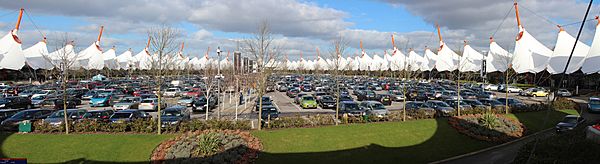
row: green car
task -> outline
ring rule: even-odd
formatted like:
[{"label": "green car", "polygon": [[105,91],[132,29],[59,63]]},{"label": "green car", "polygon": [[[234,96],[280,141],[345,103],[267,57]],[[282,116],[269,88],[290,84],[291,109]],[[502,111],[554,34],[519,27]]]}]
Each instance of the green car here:
[{"label": "green car", "polygon": [[310,108],[314,109],[317,108],[317,104],[316,100],[313,96],[307,95],[306,95],[301,98],[301,102],[300,104],[303,109],[307,109]]}]

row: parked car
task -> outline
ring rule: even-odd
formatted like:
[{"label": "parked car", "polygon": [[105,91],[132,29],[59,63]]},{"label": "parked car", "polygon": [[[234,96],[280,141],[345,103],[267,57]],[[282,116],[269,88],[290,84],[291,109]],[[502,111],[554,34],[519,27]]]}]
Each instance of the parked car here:
[{"label": "parked car", "polygon": [[406,103],[406,110],[423,111],[427,114],[425,115],[436,115],[436,110],[429,106],[425,103],[421,101],[411,101]]},{"label": "parked car", "polygon": [[392,96],[388,94],[378,94],[377,97],[378,101],[387,106],[393,105],[392,104]]},{"label": "parked car", "polygon": [[[150,110],[151,111],[157,111],[158,109],[159,102],[157,98],[149,98],[147,99],[143,99],[138,107],[139,110],[144,111]],[[160,102],[161,108],[163,109],[167,107],[167,104],[163,101],[164,102]]]},{"label": "parked car", "polygon": [[584,118],[577,115],[568,115],[564,117],[562,121],[558,123],[555,127],[555,131],[558,133],[574,130],[576,127],[584,123],[585,121],[585,119]]},{"label": "parked car", "polygon": [[197,97],[192,106],[192,110],[195,111],[206,111],[207,106],[208,106],[209,110],[216,108],[218,104],[218,100],[217,96],[214,96],[214,94],[211,94],[207,104],[207,100],[206,96],[203,96]]},{"label": "parked car", "polygon": [[110,116],[110,122],[113,123],[123,123],[132,122],[139,119],[149,119],[150,117],[150,115],[142,111],[135,109],[126,109],[128,110],[124,110],[118,111],[114,113]]},{"label": "parked car", "polygon": [[112,105],[113,95],[111,94],[98,94],[94,96],[93,96],[90,101],[90,106],[93,107],[108,107]]},{"label": "parked car", "polygon": [[571,97],[572,95],[572,93],[566,89],[559,89],[558,91],[557,89],[556,95],[562,97]]},{"label": "parked car", "polygon": [[141,102],[142,101],[141,97],[125,97],[118,102],[113,105],[113,108],[116,110],[135,109],[138,109]]},{"label": "parked car", "polygon": [[[75,97],[68,97],[66,100],[66,105],[67,109],[72,109],[76,108],[78,107],[76,106],[81,104],[81,100]],[[65,102],[64,104],[63,99],[64,98],[58,98],[54,100],[54,109],[57,110],[64,109]]]},{"label": "parked car", "polygon": [[97,90],[89,90],[89,91],[82,95],[81,99],[85,100],[89,100],[93,97],[99,93],[99,91]]},{"label": "parked car", "polygon": [[523,96],[540,97],[545,97],[549,95],[549,94],[545,89],[541,88],[530,88],[526,90],[522,92],[521,92]]},{"label": "parked car", "polygon": [[506,87],[503,87],[497,91],[502,92],[507,92],[507,89],[509,93],[518,93],[523,91],[522,89],[514,86],[510,86]]},{"label": "parked car", "polygon": [[486,91],[482,92],[481,91],[478,95],[477,93],[477,98],[480,99],[492,99],[496,98],[496,94],[492,92]]},{"label": "parked car", "polygon": [[164,92],[164,96],[167,97],[176,97],[180,95],[181,91],[181,89],[179,88],[169,88]]},{"label": "parked car", "polygon": [[[273,105],[271,97],[267,96],[263,96],[262,99],[262,106],[271,106]],[[257,100],[256,99],[254,110],[257,111],[258,111],[260,102]]]},{"label": "parked car", "polygon": [[36,92],[41,91],[38,89],[32,89],[30,90],[26,90],[22,92],[18,93],[18,96],[31,98]]},{"label": "parked car", "polygon": [[114,112],[113,110],[92,110],[88,111],[84,114],[82,119],[89,119],[102,122],[110,122],[110,116],[115,113]]},{"label": "parked car", "polygon": [[191,114],[189,110],[188,111],[186,106],[174,105],[176,106],[169,107],[161,111],[161,127],[167,127],[167,126],[179,124],[180,122],[185,121],[191,120]]},{"label": "parked car", "polygon": [[477,100],[473,99],[466,99],[461,101],[469,105],[473,108],[487,109],[487,106],[483,104],[483,103]]},{"label": "parked car", "polygon": [[295,98],[300,92],[300,90],[294,88],[292,89],[288,89],[286,93],[287,96],[291,98]]},{"label": "parked car", "polygon": [[18,112],[20,111],[17,109],[1,109],[0,112],[0,122],[5,120],[5,119],[9,118]]},{"label": "parked car", "polygon": [[294,103],[298,104],[299,106],[301,103],[302,97],[308,94],[305,93],[299,93],[299,95],[298,93],[294,99]]},{"label": "parked car", "polygon": [[377,101],[376,93],[374,91],[370,90],[366,90],[362,92],[360,92],[358,93],[357,98],[358,101],[373,100]]},{"label": "parked car", "polygon": [[39,96],[35,97],[31,97],[32,107],[40,107],[48,105],[52,105],[55,103],[52,101],[56,99],[54,98],[48,98],[48,96]]},{"label": "parked car", "polygon": [[346,94],[341,94],[343,95],[340,95],[339,101],[354,101],[354,100],[351,96]]},{"label": "parked car", "polygon": [[439,116],[451,116],[452,112],[453,112],[456,110],[448,104],[442,101],[436,100],[430,100],[426,102],[427,106],[431,107],[436,110],[436,115]]},{"label": "parked car", "polygon": [[339,117],[346,115],[349,117],[358,117],[362,116],[366,114],[365,111],[360,108],[358,103],[357,103],[353,101],[340,101],[339,108]]},{"label": "parked car", "polygon": [[461,100],[462,101],[457,100],[453,100],[449,99],[450,100],[445,100],[445,102],[453,108],[456,109],[458,109],[460,105],[460,109],[461,111],[466,110],[471,110],[473,107],[469,104]]},{"label": "parked car", "polygon": [[405,97],[403,93],[404,92],[396,91],[389,91],[388,93],[392,95],[392,100],[397,102],[402,101],[406,98]]},{"label": "parked car", "polygon": [[36,91],[35,94],[34,93],[31,97],[44,96],[49,95],[56,94],[56,91],[54,90],[38,90],[40,91]]},{"label": "parked car", "polygon": [[498,91],[499,86],[494,84],[486,84],[488,85],[484,85],[484,89],[487,90],[494,91]]},{"label": "parked car", "polygon": [[481,99],[477,100],[479,101],[486,106],[490,107],[495,108],[499,106],[503,106],[505,105],[501,102],[495,99]]},{"label": "parked car", "polygon": [[30,99],[26,97],[14,96],[10,96],[12,97],[8,97],[0,98],[0,109],[30,109],[32,108],[32,104]]},{"label": "parked car", "polygon": [[323,109],[332,109],[336,108],[336,99],[332,96],[328,95],[324,95],[319,99],[317,99],[318,105]]},{"label": "parked car", "polygon": [[316,100],[313,96],[307,95],[303,96],[301,98],[300,106],[304,109],[308,109],[310,108],[315,109],[317,108],[317,104]]},{"label": "parked car", "polygon": [[275,120],[279,118],[280,117],[278,117],[280,113],[278,109],[274,106],[264,106],[262,107],[261,118],[261,122],[265,125],[271,123],[268,121],[272,120]]},{"label": "parked car", "polygon": [[588,101],[588,112],[591,113],[600,113],[600,98],[596,97],[590,97]]},{"label": "parked car", "polygon": [[507,105],[506,103],[508,99],[508,106],[511,107],[515,107],[519,108],[527,106],[519,100],[512,98],[507,98],[509,99],[503,98],[498,98],[497,100],[503,104],[501,105]]},{"label": "parked car", "polygon": [[359,106],[360,106],[361,110],[364,110],[366,115],[368,115],[382,118],[383,117],[387,117],[387,116],[389,112],[385,107],[384,105],[377,101],[365,101],[361,102]]},{"label": "parked car", "polygon": [[[47,123],[52,126],[59,126],[64,123],[65,113],[63,110],[57,110],[48,116],[47,118],[43,119],[43,122]],[[84,117],[86,110],[82,109],[67,109],[66,114],[67,112],[67,119],[70,121],[75,121]]]},{"label": "parked car", "polygon": [[177,104],[183,106],[187,107],[191,107],[194,103],[194,101],[197,99],[193,96],[189,96],[185,95],[186,96],[182,96],[178,101]]},{"label": "parked car", "polygon": [[22,121],[35,121],[40,120],[45,118],[53,112],[52,110],[46,109],[27,109],[29,110],[24,110],[19,112],[15,114],[9,118],[2,121],[0,125],[1,125],[4,130],[14,131],[18,130],[18,124]]}]

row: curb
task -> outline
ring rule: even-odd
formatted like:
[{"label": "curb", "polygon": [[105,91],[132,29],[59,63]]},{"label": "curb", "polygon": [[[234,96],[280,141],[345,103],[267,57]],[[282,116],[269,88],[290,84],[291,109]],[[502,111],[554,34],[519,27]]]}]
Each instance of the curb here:
[{"label": "curb", "polygon": [[542,133],[544,133],[552,130],[555,128],[549,128],[535,133],[512,141],[486,148],[476,151],[460,155],[452,157],[445,159],[432,162],[429,163],[432,164],[438,164],[447,162],[462,158],[474,155],[487,151],[494,149],[495,149],[508,145],[527,139],[532,137],[537,136]]}]

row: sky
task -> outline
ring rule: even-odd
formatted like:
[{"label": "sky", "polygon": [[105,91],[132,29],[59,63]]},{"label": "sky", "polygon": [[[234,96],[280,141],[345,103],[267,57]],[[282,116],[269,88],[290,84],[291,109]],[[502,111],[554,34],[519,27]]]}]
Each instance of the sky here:
[{"label": "sky", "polygon": [[[412,49],[421,54],[426,47],[438,48],[439,44],[435,23],[439,24],[444,42],[454,51],[461,51],[465,41],[477,50],[483,52],[488,49],[490,36],[504,48],[512,52],[518,28],[512,0],[317,0],[171,0],[167,1],[149,0],[104,0],[100,1],[78,0],[20,0],[0,2],[0,30],[7,32],[14,28],[19,8],[24,8],[25,12],[19,33],[25,49],[41,40],[45,35],[48,39],[49,51],[58,49],[59,41],[66,35],[76,43],[76,47],[81,50],[93,43],[96,39],[101,25],[105,26],[101,42],[103,49],[115,47],[118,54],[130,49],[135,54],[143,49],[147,40],[147,33],[150,28],[166,25],[179,29],[182,33],[181,41],[185,43],[184,53],[191,57],[203,56],[210,47],[209,56],[216,56],[215,48],[220,46],[223,51],[235,51],[242,40],[250,38],[257,29],[260,22],[267,21],[274,35],[275,42],[291,60],[299,59],[301,53],[305,59],[315,59],[317,47],[325,59],[332,48],[332,40],[341,37],[348,43],[349,48],[343,56],[356,56],[360,50],[358,43],[362,40],[366,52],[371,55],[376,54],[381,55],[392,48],[391,35],[395,36],[397,47],[406,54]],[[519,8],[522,25],[535,37],[549,48],[553,49],[559,29],[555,25],[569,25],[564,27],[569,34],[576,36],[588,2],[580,0],[519,0]],[[595,31],[596,20],[586,21],[580,40],[589,45],[592,41]],[[600,6],[595,2],[587,19],[591,19],[600,14]]]}]

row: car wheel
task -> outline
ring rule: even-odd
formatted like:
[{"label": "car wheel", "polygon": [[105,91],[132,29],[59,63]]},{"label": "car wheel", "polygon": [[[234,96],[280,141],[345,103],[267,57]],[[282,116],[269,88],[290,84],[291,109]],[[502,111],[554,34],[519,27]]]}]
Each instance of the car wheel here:
[{"label": "car wheel", "polygon": [[532,95],[534,99],[535,98],[538,96],[535,94]]}]

